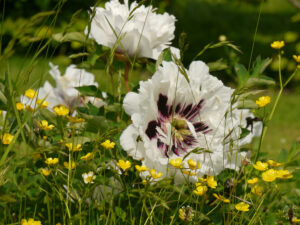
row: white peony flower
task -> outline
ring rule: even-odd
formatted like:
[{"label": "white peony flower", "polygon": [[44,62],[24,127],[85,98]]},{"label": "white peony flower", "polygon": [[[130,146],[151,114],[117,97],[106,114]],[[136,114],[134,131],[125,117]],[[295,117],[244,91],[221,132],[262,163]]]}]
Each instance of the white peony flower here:
[{"label": "white peony flower", "polygon": [[[126,152],[136,160],[142,160],[142,164],[163,174],[163,176],[175,176],[175,182],[182,182],[187,178],[193,181],[197,181],[197,176],[210,175],[216,175],[226,168],[239,169],[242,160],[246,154],[238,151],[240,146],[250,142],[261,126],[261,123],[254,123],[254,132],[239,140],[243,128],[247,127],[246,118],[253,115],[247,110],[239,110],[230,105],[233,89],[225,86],[221,81],[209,74],[209,69],[201,60],[191,63],[189,70],[186,70],[190,84],[178,70],[177,64],[170,62],[163,62],[163,66],[147,81],[141,81],[139,93],[130,92],[125,97],[123,104],[126,113],[130,115],[132,122],[122,134],[119,141]],[[182,158],[184,164],[181,170],[170,165],[170,159]],[[189,169],[188,159],[193,159],[198,166],[193,169]],[[199,148],[199,153],[191,153],[195,148]],[[149,175],[146,171],[143,176]],[[204,152],[200,150],[209,150]]]},{"label": "white peony flower", "polygon": [[[89,37],[94,39],[99,44],[111,48],[117,45],[116,52],[122,53],[126,52],[127,55],[132,58],[136,55],[138,57],[145,57],[155,59],[157,59],[162,50],[166,48],[171,44],[171,40],[174,38],[175,24],[176,20],[174,16],[167,13],[161,14],[156,14],[152,6],[146,7],[142,4],[139,8],[135,9],[138,5],[135,1],[129,7],[128,0],[124,0],[125,4],[121,4],[118,0],[112,0],[105,4],[105,8],[98,7],[92,9],[95,14],[91,15],[91,23]],[[85,33],[88,33],[88,28],[86,28]],[[132,16],[129,14],[133,11]]]},{"label": "white peony flower", "polygon": [[79,91],[75,87],[85,86],[92,85],[99,86],[94,80],[94,74],[87,72],[83,69],[79,69],[74,65],[70,65],[66,70],[64,75],[62,77],[57,65],[56,66],[49,62],[51,69],[49,72],[54,79],[56,83],[55,89],[47,80],[43,87],[39,88],[37,97],[33,99],[30,99],[25,96],[21,96],[21,102],[26,105],[30,106],[32,109],[37,108],[38,104],[37,100],[48,103],[49,110],[50,109],[59,104],[66,105],[70,107],[74,107],[75,105],[79,105],[83,102],[87,103],[90,102],[98,107],[105,105],[105,103],[102,99],[93,97],[87,97],[80,99],[79,96]]},{"label": "white peony flower", "polygon": [[94,183],[95,178],[96,180],[96,175],[93,175],[95,174],[91,171],[88,173],[83,173],[82,176],[84,180],[84,183],[87,183],[85,184],[90,183]]}]

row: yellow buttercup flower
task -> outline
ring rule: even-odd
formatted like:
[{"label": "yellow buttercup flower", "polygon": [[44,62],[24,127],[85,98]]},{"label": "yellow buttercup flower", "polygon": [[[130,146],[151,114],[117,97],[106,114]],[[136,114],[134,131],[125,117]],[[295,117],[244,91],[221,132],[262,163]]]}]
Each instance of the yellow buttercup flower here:
[{"label": "yellow buttercup flower", "polygon": [[41,225],[43,224],[39,221],[36,221],[32,218],[27,219],[29,220],[23,219],[21,221],[21,225]]},{"label": "yellow buttercup flower", "polygon": [[188,162],[189,168],[192,170],[199,169],[201,165],[199,164],[201,163],[198,163],[192,159],[189,159]]},{"label": "yellow buttercup flower", "polygon": [[71,166],[69,162],[65,162],[63,163],[65,168],[68,169],[70,168],[73,169],[76,167],[76,164],[73,160],[71,163]]},{"label": "yellow buttercup flower", "polygon": [[37,94],[37,92],[36,91],[32,89],[29,89],[25,91],[25,96],[31,99],[35,98]]},{"label": "yellow buttercup flower", "polygon": [[45,107],[46,109],[49,104],[49,102],[48,102],[43,99],[37,99],[37,101],[36,102],[39,107],[43,109],[44,109]]},{"label": "yellow buttercup flower", "polygon": [[207,191],[208,190],[207,186],[199,185],[201,186],[197,186],[195,190],[193,190],[193,193],[199,196],[203,196]]},{"label": "yellow buttercup flower", "polygon": [[108,140],[105,140],[105,141],[101,143],[101,147],[102,146],[106,149],[113,149],[115,145],[115,143],[110,141],[111,140],[106,139]]},{"label": "yellow buttercup flower", "polygon": [[213,176],[208,176],[207,179],[207,185],[211,188],[215,189],[217,186],[217,181],[215,181]]},{"label": "yellow buttercup flower", "polygon": [[298,55],[293,55],[294,60],[298,63],[300,63],[300,55],[296,56]]},{"label": "yellow buttercup flower", "polygon": [[51,172],[52,171],[47,168],[42,168],[41,171],[42,175],[47,176],[49,176]]},{"label": "yellow buttercup flower", "polygon": [[19,103],[16,103],[16,107],[18,111],[20,111],[24,109],[24,104],[20,103],[22,102],[17,102]]},{"label": "yellow buttercup flower", "polygon": [[120,168],[124,171],[128,170],[131,166],[131,162],[127,160],[128,161],[120,160],[119,160],[117,164]]},{"label": "yellow buttercup flower", "polygon": [[184,170],[182,170],[183,173],[189,176],[194,176],[197,174],[195,173],[190,171]]},{"label": "yellow buttercup flower", "polygon": [[163,176],[163,173],[159,172],[155,172],[157,171],[155,169],[151,169],[150,171],[150,175],[151,175],[153,179],[157,179]]},{"label": "yellow buttercup flower", "polygon": [[81,123],[85,121],[83,118],[80,118],[67,116],[67,117],[71,123]]},{"label": "yellow buttercup flower", "polygon": [[14,137],[15,136],[8,133],[6,133],[2,136],[1,140],[2,138],[2,143],[5,145],[9,145],[12,141]]},{"label": "yellow buttercup flower", "polygon": [[300,219],[298,219],[295,217],[292,218],[292,223],[300,223]]},{"label": "yellow buttercup flower", "polygon": [[48,121],[44,120],[40,121],[42,122],[38,122],[38,125],[44,130],[52,130],[55,126],[51,124],[52,125],[48,125]]},{"label": "yellow buttercup flower", "polygon": [[271,100],[270,96],[261,96],[257,101],[256,99],[256,103],[259,107],[263,107],[267,105],[271,102]]},{"label": "yellow buttercup flower", "polygon": [[94,153],[90,152],[88,153],[84,156],[83,155],[80,159],[84,161],[88,161],[93,159],[94,157]]},{"label": "yellow buttercup flower", "polygon": [[258,183],[258,178],[254,177],[254,178],[248,180],[247,183],[250,184],[254,184]]},{"label": "yellow buttercup flower", "polygon": [[184,164],[185,163],[183,163],[181,158],[177,158],[175,159],[171,159],[170,162],[171,165],[176,168],[182,168]]},{"label": "yellow buttercup flower", "polygon": [[252,186],[251,192],[259,196],[261,196],[264,190],[262,186],[256,185],[253,187]]},{"label": "yellow buttercup flower", "polygon": [[238,211],[242,211],[245,212],[249,211],[249,209],[250,205],[244,202],[241,202],[237,204],[236,203],[235,207]]},{"label": "yellow buttercup flower", "polygon": [[72,143],[66,143],[65,146],[70,150],[68,151],[78,152],[76,151],[81,151],[82,149],[82,145],[80,144],[78,144],[75,146],[74,147]]},{"label": "yellow buttercup flower", "polygon": [[223,201],[225,203],[230,203],[230,201],[231,200],[227,199],[221,195],[219,195],[215,193],[213,193],[213,196],[219,200]]},{"label": "yellow buttercup flower", "polygon": [[65,116],[69,114],[69,108],[63,105],[58,105],[53,108],[54,109],[54,113],[59,116]]},{"label": "yellow buttercup flower", "polygon": [[135,166],[136,170],[139,172],[144,172],[149,170],[149,168],[147,168],[147,167],[143,165],[144,166],[136,165]]},{"label": "yellow buttercup flower", "polygon": [[257,161],[256,164],[253,165],[253,166],[256,170],[263,171],[267,170],[268,168],[268,163],[264,163],[260,161]]},{"label": "yellow buttercup flower", "polygon": [[50,165],[54,165],[58,163],[59,161],[59,159],[58,158],[54,158],[50,157],[51,158],[47,158],[45,162],[46,164]]},{"label": "yellow buttercup flower", "polygon": [[297,69],[300,69],[300,65],[297,65]]},{"label": "yellow buttercup flower", "polygon": [[284,41],[275,41],[273,42],[269,45],[273,48],[278,50],[285,46],[285,45]]},{"label": "yellow buttercup flower", "polygon": [[282,179],[291,179],[293,177],[292,173],[288,170],[279,170],[275,172],[277,173],[276,174],[277,178]]},{"label": "yellow buttercup flower", "polygon": [[268,160],[267,162],[270,166],[274,167],[278,167],[282,165],[282,163],[279,163],[272,160]]},{"label": "yellow buttercup flower", "polygon": [[262,179],[267,182],[273,182],[277,177],[277,173],[274,169],[270,169],[262,173]]}]

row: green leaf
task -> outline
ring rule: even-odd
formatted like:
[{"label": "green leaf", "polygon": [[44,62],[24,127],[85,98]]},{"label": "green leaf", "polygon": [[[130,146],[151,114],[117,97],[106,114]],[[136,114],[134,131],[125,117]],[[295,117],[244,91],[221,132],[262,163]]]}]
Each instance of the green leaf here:
[{"label": "green leaf", "polygon": [[93,85],[88,85],[90,86],[85,86],[75,87],[80,93],[81,95],[86,96],[96,96],[98,93],[99,91],[101,94],[101,90],[100,92],[97,87]]},{"label": "green leaf", "polygon": [[86,56],[89,56],[91,54],[85,52],[74,54],[67,56],[72,59],[75,58]]},{"label": "green leaf", "polygon": [[53,34],[52,37],[55,41],[62,43],[63,42],[68,42],[77,41],[81,43],[86,43],[86,37],[83,33],[79,32],[71,32],[64,34],[65,33],[61,33]]},{"label": "green leaf", "polygon": [[156,62],[156,71],[160,65],[161,65],[163,61],[172,61],[172,54],[170,48],[166,48],[168,49],[164,49],[160,54]]},{"label": "green leaf", "polygon": [[272,86],[276,84],[276,82],[272,79],[268,77],[264,76],[262,77],[261,75],[261,78],[252,77],[248,79],[244,86],[244,87],[248,88],[260,86]]},{"label": "green leaf", "polygon": [[247,136],[250,132],[251,131],[245,128],[240,127],[242,132],[240,136],[240,140],[241,139]]},{"label": "green leaf", "polygon": [[223,59],[221,59],[217,60],[218,61],[208,63],[209,69],[210,72],[214,71],[218,71],[223,70],[228,68],[228,66],[224,61],[223,63]]},{"label": "green leaf", "polygon": [[282,149],[278,157],[278,161],[281,162],[286,162],[287,160],[288,153],[287,152],[285,149]]},{"label": "green leaf", "polygon": [[238,109],[253,109],[258,108],[258,107],[254,100],[246,99],[242,99],[238,101]]},{"label": "green leaf", "polygon": [[237,74],[239,82],[239,85],[240,87],[244,85],[244,84],[247,80],[249,78],[249,74],[247,70],[244,65],[240,64],[236,64],[235,66],[235,70]]},{"label": "green leaf", "polygon": [[272,59],[268,58],[267,58],[263,60],[262,61],[260,56],[258,56],[254,62],[253,64],[253,68],[251,74],[251,76],[257,76],[261,75],[264,71],[270,64],[272,61]]}]

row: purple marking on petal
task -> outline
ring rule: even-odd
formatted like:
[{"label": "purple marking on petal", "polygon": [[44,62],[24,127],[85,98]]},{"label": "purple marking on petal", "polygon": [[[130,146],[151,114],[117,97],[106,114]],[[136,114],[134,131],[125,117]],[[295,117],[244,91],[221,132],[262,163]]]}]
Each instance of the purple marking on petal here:
[{"label": "purple marking on petal", "polygon": [[181,114],[182,117],[183,115],[185,118],[190,111],[192,107],[192,104],[190,104],[184,108]]},{"label": "purple marking on petal", "polygon": [[202,103],[204,102],[203,98],[202,100],[200,100],[198,104],[192,108],[192,110],[188,113],[190,114],[186,115],[186,118],[190,120],[194,118],[198,113],[199,115],[199,113],[202,108]]},{"label": "purple marking on petal", "polygon": [[158,109],[161,114],[166,117],[168,116],[169,109],[167,108],[169,108],[167,104],[168,98],[168,97],[162,94],[159,94],[159,98],[157,102]]},{"label": "purple marking on petal", "polygon": [[158,139],[157,142],[157,146],[160,150],[161,149],[164,147],[164,143],[162,142]]},{"label": "purple marking on petal", "polygon": [[168,116],[172,115],[173,109],[173,105],[171,105],[169,109]]},{"label": "purple marking on petal", "polygon": [[150,121],[148,124],[147,128],[145,132],[149,138],[150,140],[156,136],[156,127],[160,125],[159,124],[158,122],[153,120],[154,121]]},{"label": "purple marking on petal", "polygon": [[174,153],[178,156],[180,155],[179,152],[178,148],[177,148],[173,145],[171,149],[173,152]]},{"label": "purple marking on petal", "polygon": [[208,129],[208,127],[205,123],[201,122],[197,122],[193,123],[193,125],[195,129],[196,132],[204,131]]},{"label": "purple marking on petal", "polygon": [[175,113],[178,113],[179,112],[181,108],[181,104],[180,103],[176,106]]}]

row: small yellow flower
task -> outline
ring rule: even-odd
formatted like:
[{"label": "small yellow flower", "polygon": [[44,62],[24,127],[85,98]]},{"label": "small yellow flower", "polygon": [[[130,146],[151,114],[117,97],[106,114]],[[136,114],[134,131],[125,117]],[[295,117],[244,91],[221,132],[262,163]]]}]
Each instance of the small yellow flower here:
[{"label": "small yellow flower", "polygon": [[24,104],[20,103],[22,102],[17,102],[19,103],[16,103],[16,107],[18,111],[20,111],[24,109]]},{"label": "small yellow flower", "polygon": [[183,173],[189,176],[194,176],[197,174],[192,172],[191,171],[183,170],[182,170]]},{"label": "small yellow flower", "polygon": [[297,69],[300,69],[300,65],[297,65]]},{"label": "small yellow flower", "polygon": [[37,101],[36,102],[39,107],[43,109],[44,109],[45,107],[46,109],[49,104],[49,102],[48,102],[43,99],[37,99]]},{"label": "small yellow flower", "polygon": [[278,50],[285,46],[285,45],[284,41],[275,41],[270,44],[270,45],[273,49],[277,49]]},{"label": "small yellow flower", "polygon": [[142,182],[142,184],[146,186],[147,184],[147,180],[143,179]]},{"label": "small yellow flower", "polygon": [[105,140],[102,144],[101,142],[101,146],[102,146],[106,149],[113,149],[115,145],[115,143],[110,141],[111,140],[106,139],[108,140]]},{"label": "small yellow flower", "polygon": [[197,186],[195,190],[193,190],[193,193],[199,196],[203,196],[206,192],[208,190],[207,186],[199,185],[201,186]]},{"label": "small yellow flower", "polygon": [[264,190],[262,186],[256,185],[253,187],[252,187],[251,191],[252,193],[257,195],[260,196],[261,196]]},{"label": "small yellow flower", "polygon": [[21,221],[21,225],[41,225],[43,224],[39,221],[36,221],[32,218],[27,219],[29,220],[23,219]]},{"label": "small yellow flower", "polygon": [[54,109],[54,113],[59,116],[65,116],[69,114],[69,108],[63,105],[58,105],[53,108]]},{"label": "small yellow flower", "polygon": [[150,171],[150,175],[151,175],[153,179],[157,179],[161,177],[162,177],[163,173],[159,172],[155,172],[157,171],[155,169],[151,169]]},{"label": "small yellow flower", "polygon": [[300,219],[298,219],[295,217],[292,218],[292,223],[300,223]]},{"label": "small yellow flower", "polygon": [[75,146],[74,147],[72,143],[66,143],[65,146],[70,150],[68,151],[78,152],[76,151],[81,151],[82,149],[82,145],[80,144],[78,144]]},{"label": "small yellow flower", "polygon": [[139,172],[144,172],[149,170],[147,167],[143,165],[144,166],[135,165],[136,170]]},{"label": "small yellow flower", "polygon": [[52,125],[48,125],[48,121],[44,120],[40,121],[42,122],[38,122],[38,125],[44,130],[51,130],[56,126]]},{"label": "small yellow flower", "polygon": [[27,111],[28,111],[32,113],[34,112],[34,110],[31,106],[27,105],[25,106],[27,107],[25,107]]},{"label": "small yellow flower", "polygon": [[253,185],[258,183],[258,178],[254,177],[254,178],[248,180],[247,183],[249,184],[253,184]]},{"label": "small yellow flower", "polygon": [[219,195],[215,193],[213,193],[213,196],[219,200],[223,201],[225,203],[230,203],[230,201],[231,200],[227,199],[221,195]]},{"label": "small yellow flower", "polygon": [[268,163],[264,163],[260,161],[257,161],[256,164],[253,165],[253,166],[256,170],[263,171],[267,170],[268,168]]},{"label": "small yellow flower", "polygon": [[171,165],[176,168],[182,168],[184,164],[185,163],[183,163],[181,158],[177,158],[175,159],[171,159],[170,162]]},{"label": "small yellow flower", "polygon": [[276,174],[277,178],[282,179],[291,179],[293,177],[292,173],[288,170],[279,170],[275,172],[277,173]]},{"label": "small yellow flower", "polygon": [[94,157],[94,153],[90,152],[88,153],[84,156],[83,155],[80,159],[84,161],[88,161],[93,159]]},{"label": "small yellow flower", "polygon": [[189,168],[192,170],[199,169],[201,165],[200,163],[196,164],[198,163],[193,160],[193,159],[189,159],[188,162]]},{"label": "small yellow flower", "polygon": [[37,94],[37,92],[36,91],[32,89],[29,89],[25,91],[25,96],[31,99],[35,98]]},{"label": "small yellow flower", "polygon": [[238,211],[242,211],[245,212],[249,211],[249,209],[250,205],[244,202],[241,202],[237,204],[236,203],[235,207]]},{"label": "small yellow flower", "polygon": [[131,162],[127,160],[128,161],[120,160],[119,160],[117,164],[120,168],[124,171],[128,170],[131,166]]},{"label": "small yellow flower", "polygon": [[50,165],[54,165],[58,163],[59,161],[59,159],[58,158],[54,158],[50,157],[51,158],[47,158],[45,162],[46,164]]},{"label": "small yellow flower", "polygon": [[277,177],[277,173],[274,169],[270,169],[262,173],[262,179],[267,182],[273,182]]},{"label": "small yellow flower", "polygon": [[51,172],[52,171],[47,168],[42,168],[41,171],[42,175],[47,176],[49,176]]},{"label": "small yellow flower", "polygon": [[300,63],[300,55],[296,56],[298,55],[293,55],[294,60],[298,63]]},{"label": "small yellow flower", "polygon": [[215,189],[217,186],[217,181],[215,181],[213,176],[208,176],[207,179],[207,184],[210,188]]},{"label": "small yellow flower", "polygon": [[270,96],[261,96],[257,101],[256,99],[256,103],[259,107],[263,107],[267,105],[271,102],[271,100]]},{"label": "small yellow flower", "polygon": [[76,163],[73,161],[72,161],[70,166],[69,162],[65,162],[63,163],[65,168],[68,169],[70,168],[73,169],[76,167]]},{"label": "small yellow flower", "polygon": [[268,160],[267,162],[270,166],[274,167],[278,167],[282,165],[282,163],[279,163],[272,160]]},{"label": "small yellow flower", "polygon": [[5,145],[9,145],[12,141],[14,137],[15,136],[8,133],[5,133],[2,138],[2,143]]},{"label": "small yellow flower", "polygon": [[43,136],[43,139],[46,140],[47,140],[47,136]]},{"label": "small yellow flower", "polygon": [[192,207],[188,206],[187,207],[183,206],[183,207],[179,209],[179,218],[183,221],[192,221],[194,216],[194,209],[193,211]]},{"label": "small yellow flower", "polygon": [[80,118],[67,116],[67,117],[71,123],[81,123],[85,121],[83,118]]}]

